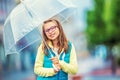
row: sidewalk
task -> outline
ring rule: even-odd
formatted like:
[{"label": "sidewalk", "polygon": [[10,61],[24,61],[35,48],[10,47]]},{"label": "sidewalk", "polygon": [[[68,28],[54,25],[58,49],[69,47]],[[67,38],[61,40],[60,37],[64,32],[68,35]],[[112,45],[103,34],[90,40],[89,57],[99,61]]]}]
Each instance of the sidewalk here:
[{"label": "sidewalk", "polygon": [[103,69],[95,70],[85,75],[79,74],[78,74],[74,76],[70,76],[70,80],[120,80],[120,68],[117,68],[116,72],[117,73],[113,75],[111,69],[109,68],[107,69]]},{"label": "sidewalk", "polygon": [[6,74],[4,74],[0,80],[35,80],[35,76],[33,72],[32,71],[28,71],[24,72],[20,71],[18,72],[14,72]]},{"label": "sidewalk", "polygon": [[[117,68],[116,70],[116,74],[113,75],[110,66],[106,65],[108,66],[105,65],[108,63],[103,63],[98,60],[95,60],[91,58],[90,59],[86,59],[86,60],[79,61],[78,65],[79,67],[78,74],[73,76],[69,76],[69,80],[120,80],[120,68]],[[4,75],[0,76],[0,80],[36,80],[35,77],[35,75],[32,70],[27,70],[29,71],[20,71],[8,73],[6,72]]]},{"label": "sidewalk", "polygon": [[[69,76],[69,80],[120,80],[120,68],[118,68],[115,75],[112,75],[111,70],[110,68],[106,69],[101,69],[93,71],[92,72],[85,75],[78,74],[74,76]],[[8,73],[8,74],[1,77],[0,80],[36,80],[35,77],[34,73],[31,71],[28,71],[24,72],[20,72]]]},{"label": "sidewalk", "polygon": [[86,59],[78,61],[78,66],[79,66],[78,70],[79,68],[78,74],[74,76],[70,76],[70,80],[120,80],[120,67],[116,68],[116,73],[114,74],[112,74],[112,71],[110,67],[111,67],[109,62],[105,62],[98,59],[88,58],[90,59]]}]

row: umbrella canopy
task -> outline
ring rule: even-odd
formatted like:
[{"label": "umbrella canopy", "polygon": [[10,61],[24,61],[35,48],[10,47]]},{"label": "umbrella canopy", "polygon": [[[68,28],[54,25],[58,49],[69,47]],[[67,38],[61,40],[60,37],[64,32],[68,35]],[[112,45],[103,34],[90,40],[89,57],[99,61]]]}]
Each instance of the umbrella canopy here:
[{"label": "umbrella canopy", "polygon": [[56,18],[62,21],[66,20],[74,11],[73,11],[75,7],[70,1],[60,0],[46,0],[42,1],[38,0],[27,0],[23,1],[18,5],[14,8],[6,20],[4,26],[4,41],[5,55],[13,53],[17,53],[19,52],[28,46],[38,41],[40,42],[41,38],[40,31],[39,32],[39,27],[43,22],[44,21],[50,18]]}]

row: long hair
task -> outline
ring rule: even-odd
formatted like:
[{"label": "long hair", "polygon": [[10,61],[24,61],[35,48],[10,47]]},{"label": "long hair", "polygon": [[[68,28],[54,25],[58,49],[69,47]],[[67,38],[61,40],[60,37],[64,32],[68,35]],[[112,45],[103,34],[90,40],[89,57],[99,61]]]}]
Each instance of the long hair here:
[{"label": "long hair", "polygon": [[59,32],[60,32],[58,37],[58,41],[57,45],[59,46],[58,54],[60,54],[60,53],[64,47],[64,50],[65,54],[68,48],[68,41],[63,30],[62,26],[58,20],[54,19],[50,19],[48,20],[47,20],[43,22],[42,31],[42,35],[44,39],[44,41],[42,47],[43,50],[46,55],[48,54],[46,50],[47,50],[47,48],[45,44],[46,42],[48,46],[47,40],[48,41],[49,40],[46,35],[44,31],[44,25],[49,22],[56,22],[58,26],[57,26],[59,30]]}]

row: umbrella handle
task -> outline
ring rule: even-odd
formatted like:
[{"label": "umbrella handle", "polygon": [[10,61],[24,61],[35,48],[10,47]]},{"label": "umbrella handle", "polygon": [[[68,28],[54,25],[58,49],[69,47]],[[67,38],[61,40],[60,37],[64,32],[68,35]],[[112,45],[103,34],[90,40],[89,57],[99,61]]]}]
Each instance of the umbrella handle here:
[{"label": "umbrella handle", "polygon": [[[51,51],[50,50],[47,45],[45,45],[47,48],[51,58],[55,57],[53,56]],[[45,41],[44,43],[46,44]]]}]

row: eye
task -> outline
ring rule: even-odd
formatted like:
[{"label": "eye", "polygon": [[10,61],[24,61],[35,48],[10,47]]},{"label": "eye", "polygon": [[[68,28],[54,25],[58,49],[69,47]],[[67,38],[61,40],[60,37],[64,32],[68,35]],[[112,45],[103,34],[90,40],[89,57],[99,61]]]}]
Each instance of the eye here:
[{"label": "eye", "polygon": [[48,29],[44,30],[45,32],[49,32],[50,30],[55,31],[57,27],[58,26],[52,26]]}]

